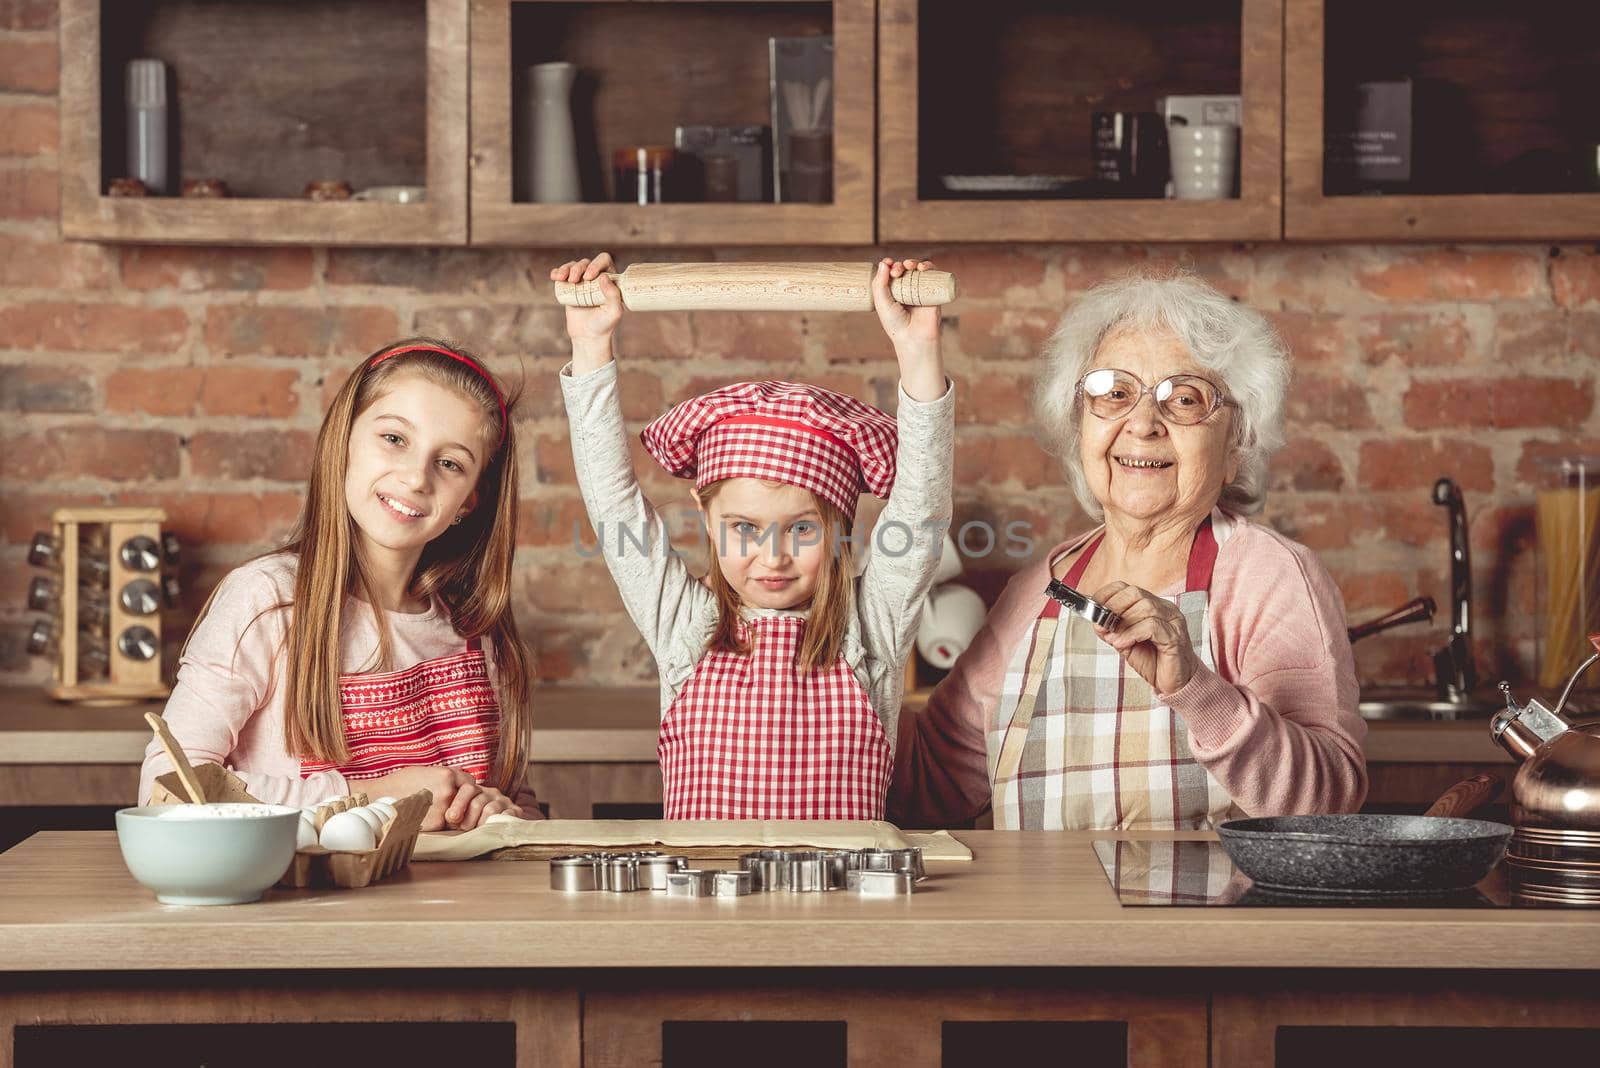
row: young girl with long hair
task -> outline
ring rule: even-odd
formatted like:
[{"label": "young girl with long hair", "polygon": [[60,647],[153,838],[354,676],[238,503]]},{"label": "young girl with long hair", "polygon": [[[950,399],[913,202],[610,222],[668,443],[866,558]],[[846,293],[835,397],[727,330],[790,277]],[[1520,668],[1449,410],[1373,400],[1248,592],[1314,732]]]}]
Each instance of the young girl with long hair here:
[{"label": "young girl with long hair", "polygon": [[[682,402],[650,424],[641,435],[645,449],[673,475],[689,479],[713,552],[707,580],[699,582],[666,544],[660,519],[640,490],[628,454],[611,340],[623,310],[620,291],[606,275],[612,259],[603,253],[552,270],[553,281],[598,281],[606,302],[600,307],[566,309],[574,360],[561,376],[578,479],[589,515],[627,610],[658,663],[662,714],[658,748],[668,819],[882,819],[891,770],[905,663],[950,519],[954,397],[939,351],[939,308],[907,309],[890,296],[890,279],[930,264],[883,260],[873,281],[874,303],[901,371],[897,417],[830,390],[792,382],[741,382]],[[851,524],[862,491],[888,498],[858,580]]]},{"label": "young girl with long hair", "polygon": [[[528,651],[519,637],[510,601],[519,485],[511,398],[477,357],[443,342],[418,337],[385,346],[362,361],[334,397],[317,438],[305,504],[289,543],[232,571],[213,592],[188,638],[164,717],[191,760],[227,765],[261,801],[303,806],[358,788],[370,795],[403,796],[426,787],[435,798],[424,829],[470,828],[496,812],[537,817],[524,793],[531,682]],[[153,741],[142,765],[140,798],[171,764]]]}]

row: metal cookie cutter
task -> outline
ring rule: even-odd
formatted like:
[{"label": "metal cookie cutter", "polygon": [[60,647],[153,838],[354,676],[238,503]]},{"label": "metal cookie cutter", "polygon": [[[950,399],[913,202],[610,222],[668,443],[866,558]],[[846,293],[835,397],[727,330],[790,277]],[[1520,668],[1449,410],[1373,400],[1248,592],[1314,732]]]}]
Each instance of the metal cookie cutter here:
[{"label": "metal cookie cutter", "polygon": [[847,883],[847,888],[864,896],[899,896],[913,893],[916,879],[914,873],[905,871],[862,870],[849,872]]},{"label": "metal cookie cutter", "polygon": [[667,895],[681,897],[711,897],[715,891],[715,877],[722,872],[714,870],[684,869],[671,872],[667,875]]},{"label": "metal cookie cutter", "polygon": [[674,872],[687,869],[688,865],[687,858],[683,856],[656,854],[639,858],[636,862],[638,887],[642,889],[665,891],[668,887],[667,877]]},{"label": "metal cookie cutter", "polygon": [[714,873],[714,895],[718,897],[733,897],[749,895],[752,891],[752,881],[751,872],[744,870],[720,871]]},{"label": "metal cookie cutter", "polygon": [[563,892],[592,891],[599,889],[603,884],[601,869],[601,858],[593,854],[555,856],[550,862],[550,884],[552,889]]},{"label": "metal cookie cutter", "polygon": [[604,878],[604,889],[613,892],[633,892],[641,889],[637,861],[633,856],[612,854],[605,859],[602,866]]},{"label": "metal cookie cutter", "polygon": [[1098,626],[1113,630],[1123,622],[1121,616],[1100,603],[1058,580],[1051,579],[1047,587],[1046,593],[1068,610]]},{"label": "metal cookie cutter", "polygon": [[739,858],[740,868],[751,873],[753,890],[762,892],[779,890],[787,888],[787,877],[788,869],[783,851],[769,849],[742,854]]}]

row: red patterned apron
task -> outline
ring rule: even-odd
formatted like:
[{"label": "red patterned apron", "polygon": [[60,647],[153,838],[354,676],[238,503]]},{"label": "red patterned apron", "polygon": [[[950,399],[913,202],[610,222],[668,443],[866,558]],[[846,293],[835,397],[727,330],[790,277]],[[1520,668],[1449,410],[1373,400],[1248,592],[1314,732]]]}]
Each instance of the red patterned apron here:
[{"label": "red patterned apron", "polygon": [[302,762],[302,776],[335,769],[349,780],[373,779],[406,767],[442,765],[469,773],[480,783],[488,781],[493,772],[499,744],[500,712],[479,639],[473,638],[462,653],[424,661],[402,671],[341,676],[339,686],[349,760],[341,764],[310,760]]},{"label": "red patterned apron", "polygon": [[807,621],[801,616],[765,616],[743,622],[741,632],[751,649],[749,655],[714,651],[706,654],[663,718],[658,745],[668,819],[882,820],[893,755],[878,716],[843,656],[827,669],[810,673],[797,669],[796,659]]}]

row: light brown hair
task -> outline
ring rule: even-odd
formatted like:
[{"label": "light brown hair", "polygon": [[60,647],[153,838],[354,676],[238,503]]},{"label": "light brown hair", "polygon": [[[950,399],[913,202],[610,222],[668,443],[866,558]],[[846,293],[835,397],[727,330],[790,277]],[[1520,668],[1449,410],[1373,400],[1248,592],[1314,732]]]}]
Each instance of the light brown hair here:
[{"label": "light brown hair", "polygon": [[[816,671],[831,666],[840,656],[850,612],[854,609],[854,556],[852,543],[839,537],[850,530],[850,521],[836,506],[813,493],[812,498],[821,518],[824,555],[803,638],[797,656],[797,664],[803,671]],[[722,572],[716,551],[718,540],[716,532],[708,532],[711,543],[710,564],[707,581],[718,606],[718,621],[706,648],[708,652],[717,651],[748,655],[750,650],[739,629],[741,600]],[[709,506],[726,480],[719,480],[700,489],[697,495],[710,524]],[[786,483],[759,480],[766,486],[777,487]]]},{"label": "light brown hair", "polygon": [[[389,384],[399,374],[416,374],[469,400],[483,410],[487,442],[498,442],[478,477],[476,507],[425,547],[408,590],[414,597],[442,600],[456,632],[466,639],[482,638],[493,658],[501,723],[494,785],[510,796],[525,777],[531,719],[531,658],[515,624],[511,595],[519,486],[513,412],[517,397],[507,396],[502,420],[500,398],[506,394],[480,360],[460,348],[429,338],[410,338],[387,345],[362,361],[335,395],[317,437],[305,504],[293,534],[281,550],[297,555],[293,601],[275,606],[293,614],[285,639],[285,734],[288,747],[298,756],[338,764],[349,760],[339,693],[341,617],[347,597],[361,592],[374,614],[380,642],[375,670],[388,670],[392,651],[391,636],[373,589],[357,558],[355,526],[344,495],[351,431],[356,419],[386,392]],[[413,345],[430,346],[444,351],[414,350],[383,358],[386,353]],[[472,366],[443,353],[452,352],[472,361]]]}]

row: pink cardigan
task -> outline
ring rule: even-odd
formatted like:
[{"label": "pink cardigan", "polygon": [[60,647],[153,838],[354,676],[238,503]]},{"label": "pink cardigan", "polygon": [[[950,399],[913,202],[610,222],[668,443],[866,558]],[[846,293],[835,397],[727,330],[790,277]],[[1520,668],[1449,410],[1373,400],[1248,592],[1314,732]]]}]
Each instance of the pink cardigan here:
[{"label": "pink cardigan", "polygon": [[[1357,712],[1358,689],[1342,599],[1330,576],[1309,550],[1264,527],[1230,516],[1212,577],[1209,624],[1217,670],[1203,669],[1178,691],[1161,697],[1186,720],[1194,756],[1250,815],[1355,811],[1366,797],[1367,779],[1362,743],[1367,729]],[[889,805],[889,819],[906,826],[943,826],[968,822],[991,803],[984,734],[998,702],[1007,665],[1040,610],[1050,562],[1083,537],[1060,544],[1011,579],[975,639],[919,715],[902,714]]]}]

